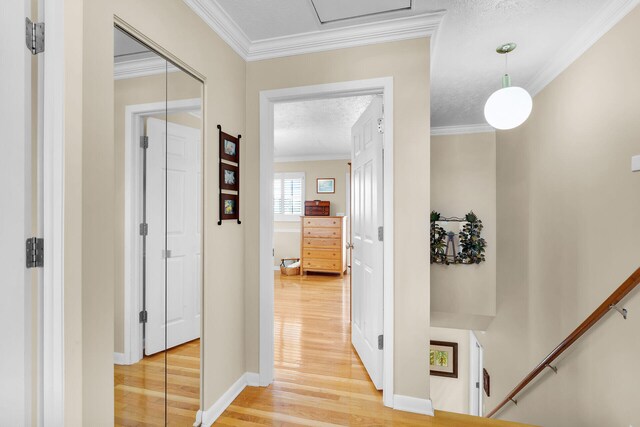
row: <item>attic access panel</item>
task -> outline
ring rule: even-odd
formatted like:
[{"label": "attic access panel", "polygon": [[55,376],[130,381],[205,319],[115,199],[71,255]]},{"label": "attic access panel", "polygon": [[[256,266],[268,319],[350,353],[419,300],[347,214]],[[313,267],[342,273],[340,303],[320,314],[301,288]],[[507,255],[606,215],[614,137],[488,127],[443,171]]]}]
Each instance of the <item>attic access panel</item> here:
[{"label": "attic access panel", "polygon": [[321,24],[357,18],[403,10],[411,10],[413,0],[351,0],[347,1],[343,0],[310,0],[315,10]]}]

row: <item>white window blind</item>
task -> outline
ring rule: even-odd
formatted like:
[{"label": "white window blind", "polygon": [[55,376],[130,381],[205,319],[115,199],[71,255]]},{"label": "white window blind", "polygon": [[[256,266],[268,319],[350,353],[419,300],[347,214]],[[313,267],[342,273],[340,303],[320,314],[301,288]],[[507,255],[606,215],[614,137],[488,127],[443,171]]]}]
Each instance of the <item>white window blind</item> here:
[{"label": "white window blind", "polygon": [[304,209],[304,190],[305,186],[304,173],[300,172],[292,172],[288,173],[274,173],[273,191],[274,197],[273,205],[274,211],[274,219],[278,221],[291,221],[298,220],[299,216],[303,215]]}]

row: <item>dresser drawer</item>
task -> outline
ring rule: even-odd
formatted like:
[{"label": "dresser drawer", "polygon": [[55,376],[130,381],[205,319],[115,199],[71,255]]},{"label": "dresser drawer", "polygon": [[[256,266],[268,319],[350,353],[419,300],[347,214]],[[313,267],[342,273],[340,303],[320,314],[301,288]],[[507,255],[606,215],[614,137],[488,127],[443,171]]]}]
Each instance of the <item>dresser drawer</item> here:
[{"label": "dresser drawer", "polygon": [[324,238],[332,238],[339,239],[342,237],[341,228],[309,228],[305,226],[303,232],[304,233],[303,238],[311,237]]},{"label": "dresser drawer", "polygon": [[341,239],[334,239],[312,238],[303,238],[303,248],[314,248],[312,247],[321,248],[325,248],[323,249],[332,248],[341,249],[342,243]]},{"label": "dresser drawer", "polygon": [[326,249],[309,248],[303,250],[303,258],[316,259],[342,260],[342,254],[341,250],[335,249],[336,250]]},{"label": "dresser drawer", "polygon": [[330,208],[328,207],[317,207],[313,206],[315,207],[305,207],[305,215],[316,216],[329,216],[330,214]]},{"label": "dresser drawer", "polygon": [[316,270],[337,271],[341,271],[342,261],[340,260],[313,259],[304,259],[303,264],[303,268],[307,270]]},{"label": "dresser drawer", "polygon": [[314,218],[308,217],[303,218],[305,228],[310,227],[340,227],[341,219],[337,218],[328,218],[316,217]]}]

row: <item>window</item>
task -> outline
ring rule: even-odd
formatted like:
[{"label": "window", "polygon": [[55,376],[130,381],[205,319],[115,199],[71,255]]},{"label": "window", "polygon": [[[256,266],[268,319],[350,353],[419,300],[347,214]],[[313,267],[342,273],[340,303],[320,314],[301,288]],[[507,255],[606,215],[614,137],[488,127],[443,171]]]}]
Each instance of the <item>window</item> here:
[{"label": "window", "polygon": [[273,189],[274,201],[273,199],[274,220],[279,221],[297,221],[304,212],[304,202],[305,174],[302,172],[291,172],[287,173],[274,173]]}]

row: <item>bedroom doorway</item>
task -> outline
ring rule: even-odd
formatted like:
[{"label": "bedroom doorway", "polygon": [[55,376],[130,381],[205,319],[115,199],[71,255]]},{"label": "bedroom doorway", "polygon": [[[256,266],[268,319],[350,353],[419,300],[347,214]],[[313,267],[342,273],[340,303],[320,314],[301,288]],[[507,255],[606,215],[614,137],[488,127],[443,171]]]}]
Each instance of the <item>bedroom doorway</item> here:
[{"label": "bedroom doorway", "polygon": [[[296,305],[303,306],[307,298],[305,291],[324,292],[329,286],[338,286],[341,291],[335,294],[341,301],[339,322],[346,322],[346,328],[333,327],[328,323],[317,328],[346,333],[346,340],[332,340],[353,353],[360,364],[364,376],[383,392],[381,397],[387,407],[392,405],[393,388],[393,340],[392,199],[392,151],[383,155],[383,148],[392,148],[392,127],[384,128],[385,119],[392,121],[392,110],[387,106],[392,98],[392,82],[389,78],[261,92],[261,145],[264,152],[274,154],[261,156],[261,183],[270,182],[269,188],[261,188],[261,205],[269,207],[261,218],[261,322],[260,385],[269,385],[292,360],[282,360],[282,355],[295,356],[305,351],[305,332],[313,339],[313,327],[302,319],[294,320]],[[281,111],[299,103],[308,108],[314,103],[329,103],[356,97],[370,97],[347,127],[345,150],[341,159],[342,170],[330,175],[291,169],[291,164],[284,171],[278,163],[293,163],[311,159],[287,150],[287,138],[278,129]],[[282,232],[276,222],[281,204],[296,196],[299,210],[289,215],[304,218],[286,231],[299,248],[301,275],[293,278],[297,282],[292,293],[291,279],[275,272],[284,256],[276,255],[277,232]],[[303,202],[323,202],[340,187],[339,206],[329,207],[329,217],[304,215]],[[291,141],[309,140],[316,157],[327,144],[327,138],[314,139],[297,136],[293,122],[297,114],[288,113],[285,117],[286,128],[292,130]],[[352,273],[361,275],[354,283],[352,300],[348,280],[343,284],[334,283],[347,271],[346,254],[352,244],[356,247],[351,264]],[[340,209],[346,198],[346,183],[339,184],[349,171],[351,162],[351,198],[354,208]],[[299,179],[299,187],[304,187],[304,196],[296,192],[294,185],[283,189],[284,180]],[[341,242],[339,228],[344,228],[353,215],[353,229]],[[325,132],[330,123],[326,121],[315,133]],[[287,341],[292,335],[297,337],[301,342]],[[367,255],[357,255],[358,245]],[[370,158],[361,155],[370,147]],[[353,126],[364,116],[358,130]],[[344,117],[344,110],[332,117]],[[280,299],[284,296],[286,301],[279,307]],[[381,269],[375,273],[372,264]],[[329,248],[319,243],[334,244]],[[315,119],[324,116],[315,113]],[[392,340],[384,345],[385,338]]]}]

